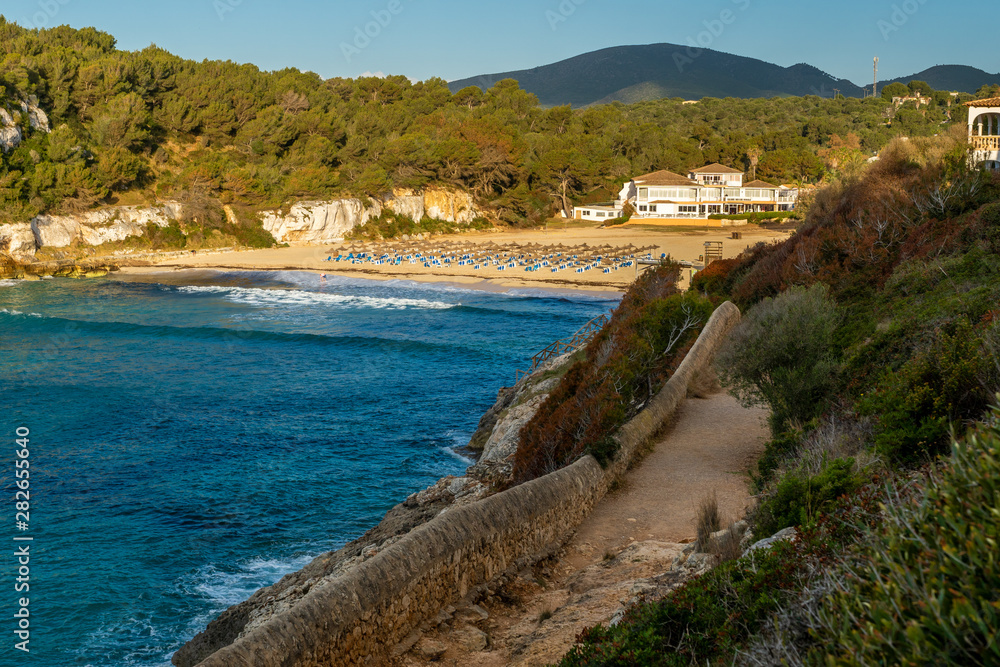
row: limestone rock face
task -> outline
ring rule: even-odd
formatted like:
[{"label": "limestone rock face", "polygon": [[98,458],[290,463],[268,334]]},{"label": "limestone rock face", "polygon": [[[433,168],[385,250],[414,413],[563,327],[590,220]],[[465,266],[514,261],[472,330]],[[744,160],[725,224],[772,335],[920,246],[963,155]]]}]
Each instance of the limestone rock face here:
[{"label": "limestone rock face", "polygon": [[21,101],[20,105],[21,109],[28,117],[30,128],[37,130],[47,133],[51,131],[49,120],[46,113],[39,107],[37,97],[31,95],[27,100]]},{"label": "limestone rock face", "polygon": [[425,215],[424,196],[411,194],[407,191],[398,191],[402,194],[397,194],[391,199],[386,202],[386,206],[398,214],[406,216],[415,221],[420,221]]},{"label": "limestone rock face", "polygon": [[23,134],[19,124],[21,112],[27,117],[29,126],[34,130],[47,133],[51,130],[49,120],[46,113],[38,106],[38,101],[35,96],[31,96],[19,103],[20,112],[16,111],[12,114],[6,109],[0,107],[0,150],[7,152],[18,147],[23,140]]},{"label": "limestone rock face", "polygon": [[36,247],[48,247],[59,248],[66,247],[77,241],[90,245],[100,245],[104,243],[121,241],[129,237],[143,235],[147,223],[166,228],[170,221],[180,218],[181,208],[180,204],[171,202],[155,207],[113,207],[70,216],[39,215],[31,221]]},{"label": "limestone rock face", "polygon": [[435,219],[461,224],[468,224],[482,213],[476,208],[471,195],[462,191],[439,188],[430,188],[422,192],[404,189],[396,189],[392,195],[383,201],[354,199],[302,202],[293,205],[287,214],[282,211],[265,211],[260,214],[263,227],[280,243],[327,243],[341,240],[353,229],[381,215],[387,209],[418,222],[425,216]]},{"label": "limestone rock face", "polygon": [[476,207],[472,197],[468,192],[438,188],[428,188],[424,193],[424,207],[427,217],[462,224],[469,224],[477,217],[481,216],[481,211]]},{"label": "limestone rock face", "polygon": [[21,262],[29,262],[33,260],[36,250],[36,241],[30,223],[17,223],[15,224],[0,225],[0,253],[6,254]]},{"label": "limestone rock face", "polygon": [[261,220],[264,228],[280,243],[290,242],[309,243],[326,243],[343,239],[347,232],[381,215],[382,207],[378,202],[370,201],[366,203],[358,199],[345,199],[323,202],[301,202],[292,206],[287,215],[278,210],[261,212]]},{"label": "limestone rock face", "polygon": [[0,148],[3,152],[7,152],[19,146],[23,138],[21,130],[16,124],[12,116],[4,109],[0,108]]}]

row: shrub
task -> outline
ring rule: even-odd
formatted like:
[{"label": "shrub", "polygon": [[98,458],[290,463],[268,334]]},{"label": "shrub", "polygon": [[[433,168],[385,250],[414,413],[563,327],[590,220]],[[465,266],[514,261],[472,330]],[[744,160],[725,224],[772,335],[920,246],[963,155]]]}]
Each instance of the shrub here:
[{"label": "shrub", "polygon": [[756,513],[756,534],[771,535],[787,527],[807,524],[831,508],[837,499],[858,489],[862,484],[862,477],[854,471],[855,460],[851,458],[830,460],[817,475],[811,476],[795,471],[787,473],[778,483],[774,493],[761,501]]},{"label": "shrub", "polygon": [[928,348],[919,351],[897,371],[886,372],[876,392],[861,400],[862,410],[879,417],[880,428],[875,440],[878,451],[897,462],[910,463],[946,452],[950,426],[978,418],[988,406],[988,396],[979,381],[986,367],[979,339],[968,319],[961,317],[951,325],[952,331],[938,330]]},{"label": "shrub", "polygon": [[740,262],[737,258],[720,260],[713,262],[704,269],[695,274],[691,282],[691,289],[709,296],[722,296],[727,290],[727,280],[732,269]]},{"label": "shrub", "polygon": [[773,479],[775,473],[785,460],[792,456],[799,446],[803,435],[801,430],[790,430],[776,436],[766,443],[764,452],[757,461],[757,473],[752,475],[752,480],[755,490],[759,492]]},{"label": "shrub", "polygon": [[829,297],[825,285],[818,284],[808,289],[793,288],[772,299],[766,299],[749,311],[733,332],[717,358],[716,365],[721,381],[747,406],[758,404],[770,407],[772,433],[776,435],[786,431],[791,423],[806,423],[824,409],[826,399],[834,387],[838,366],[832,350],[832,339],[838,318],[835,305]]},{"label": "shrub", "polygon": [[996,557],[1000,526],[1000,430],[993,427],[953,446],[954,455],[949,464],[932,474],[924,495],[915,503],[899,502],[891,504],[881,530],[875,533],[855,566],[843,570],[838,592],[827,599],[812,656],[814,664],[917,664],[964,665],[1000,663],[1000,645],[996,628],[1000,627],[1000,606],[996,592],[1000,589],[1000,561]]},{"label": "shrub", "polygon": [[788,212],[755,212],[740,214],[710,214],[707,219],[716,220],[747,220],[755,223],[764,221],[783,220],[797,217],[796,211]]},{"label": "shrub", "polygon": [[689,581],[661,601],[631,606],[620,625],[606,628],[598,626],[585,630],[578,638],[578,644],[562,659],[561,667],[577,667],[653,665],[684,667],[694,664],[704,665],[712,660],[728,655],[759,627],[761,623],[778,609],[789,590],[795,587],[801,560],[796,557],[796,545],[784,540],[771,549],[721,564],[701,577]]},{"label": "shrub", "polygon": [[680,295],[675,285],[680,267],[670,263],[644,273],[626,295],[608,323],[587,346],[585,358],[575,363],[522,430],[514,464],[514,478],[519,482],[537,477],[566,465],[585,453],[591,453],[604,465],[616,455],[618,446],[613,436],[615,430],[638,411],[665,383],[711,313],[711,303],[693,293]]}]

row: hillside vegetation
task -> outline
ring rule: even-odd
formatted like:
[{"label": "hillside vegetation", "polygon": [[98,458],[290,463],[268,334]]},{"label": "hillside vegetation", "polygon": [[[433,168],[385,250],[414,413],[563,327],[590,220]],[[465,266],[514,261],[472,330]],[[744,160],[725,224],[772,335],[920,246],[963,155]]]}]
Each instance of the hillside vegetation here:
[{"label": "hillside vegetation", "polygon": [[570,204],[612,199],[628,177],[664,168],[679,172],[716,161],[748,169],[755,165],[756,177],[778,182],[813,182],[860,165],[895,136],[933,136],[964,120],[964,108],[951,106],[952,97],[939,94],[931,107],[896,109],[885,99],[798,97],[774,99],[705,99],[691,106],[671,99],[632,105],[613,104],[576,111],[567,106],[546,109],[512,80],[500,81],[485,91],[470,86],[453,94],[441,78],[413,84],[403,77],[322,80],[318,75],[291,69],[264,73],[252,65],[180,59],[155,46],[136,52],[119,51],[112,36],[90,28],[25,29],[0,18],[0,106],[16,111],[21,101],[34,96],[51,119],[52,133],[32,130],[24,116],[19,121],[26,140],[0,157],[0,222],[23,221],[43,212],[68,213],[108,204],[138,204],[171,198],[186,203],[193,216],[222,223],[221,203],[255,208],[276,207],[295,200],[352,196],[383,196],[393,189],[443,185],[471,191],[497,221],[513,225],[536,224],[559,210],[564,192]]},{"label": "hillside vegetation", "polygon": [[821,191],[802,227],[787,242],[753,247],[737,259],[718,262],[696,276],[692,287],[712,300],[733,299],[745,315],[716,361],[723,383],[747,403],[770,407],[773,439],[751,473],[759,503],[748,519],[758,539],[787,527],[797,527],[798,538],[730,560],[660,600],[634,606],[619,626],[587,630],[563,665],[741,665],[996,664],[1000,659],[997,637],[1000,577],[995,545],[1000,537],[1000,411],[992,411],[1000,382],[1000,177],[969,167],[966,144],[961,138],[891,143],[874,165]]}]

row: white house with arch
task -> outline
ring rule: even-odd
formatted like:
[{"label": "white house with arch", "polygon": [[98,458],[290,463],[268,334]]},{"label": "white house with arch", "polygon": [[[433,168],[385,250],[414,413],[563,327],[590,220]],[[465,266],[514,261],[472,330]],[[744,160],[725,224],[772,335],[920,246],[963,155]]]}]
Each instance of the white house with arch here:
[{"label": "white house with arch", "polygon": [[984,165],[990,170],[1000,170],[1000,97],[986,99],[967,102],[966,105],[969,109],[969,115],[968,134],[975,161]]}]

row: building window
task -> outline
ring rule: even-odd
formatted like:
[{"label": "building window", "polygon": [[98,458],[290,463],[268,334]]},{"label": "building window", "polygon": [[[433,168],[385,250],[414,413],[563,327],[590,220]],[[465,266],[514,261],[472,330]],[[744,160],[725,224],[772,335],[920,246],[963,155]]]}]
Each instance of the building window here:
[{"label": "building window", "polygon": [[639,205],[639,207],[638,207],[640,212],[644,212],[648,211],[648,206],[646,205]]},{"label": "building window", "polygon": [[696,213],[699,207],[695,206],[692,206],[682,205],[677,208],[680,213]]},{"label": "building window", "polygon": [[648,200],[649,196],[649,188],[638,188],[638,198],[642,200]]},{"label": "building window", "polygon": [[649,209],[651,213],[652,212],[657,212],[657,205],[650,205]]}]

